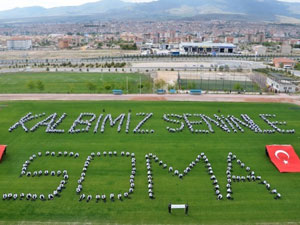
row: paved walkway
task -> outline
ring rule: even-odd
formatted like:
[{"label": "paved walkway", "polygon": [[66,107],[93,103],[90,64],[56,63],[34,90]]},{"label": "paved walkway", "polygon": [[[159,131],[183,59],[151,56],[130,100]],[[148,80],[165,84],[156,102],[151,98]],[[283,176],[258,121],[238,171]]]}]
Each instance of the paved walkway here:
[{"label": "paved walkway", "polygon": [[295,104],[300,106],[300,95],[293,95],[291,96],[286,94],[272,95],[246,95],[224,94],[204,94],[199,96],[195,96],[183,94],[173,95],[164,95],[148,94],[138,95],[140,94],[125,95],[99,94],[0,94],[0,101],[7,101],[30,100],[39,100],[46,101],[50,100],[65,101],[72,101],[70,100],[79,101],[113,101],[117,100],[124,101],[182,101],[217,102],[267,102],[290,103]]}]

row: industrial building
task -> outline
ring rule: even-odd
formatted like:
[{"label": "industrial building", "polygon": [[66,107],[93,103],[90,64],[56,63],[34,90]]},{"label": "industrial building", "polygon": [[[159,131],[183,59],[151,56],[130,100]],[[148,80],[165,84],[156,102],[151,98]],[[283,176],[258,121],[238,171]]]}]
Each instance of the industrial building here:
[{"label": "industrial building", "polygon": [[265,46],[259,45],[255,45],[257,46],[253,46],[253,48],[252,48],[255,54],[258,55],[265,55],[267,51],[267,48]]},{"label": "industrial building", "polygon": [[287,44],[283,44],[281,47],[281,54],[286,55],[288,55],[292,53],[292,49],[291,45]]},{"label": "industrial building", "polygon": [[32,48],[32,40],[28,38],[21,38],[17,37],[19,38],[13,38],[9,40],[7,40],[7,49],[10,50],[28,50]]},{"label": "industrial building", "polygon": [[266,83],[267,81],[267,88],[271,91],[277,93],[293,93],[297,91],[297,86],[294,84],[292,79],[282,76],[281,74],[271,73],[268,77]]},{"label": "industrial building", "polygon": [[188,42],[183,42],[179,44],[175,43],[165,44],[158,44],[148,43],[144,44],[141,48],[142,55],[173,55],[198,54],[218,54],[216,53],[230,54],[235,53],[236,46],[234,44],[228,43],[222,43],[204,42],[200,43]]},{"label": "industrial building", "polygon": [[188,42],[184,42],[180,44],[180,51],[183,52],[190,54],[202,54],[209,53],[213,54],[222,53],[235,53],[236,47],[234,44],[228,43],[217,43],[209,42],[195,43],[191,42],[187,43]]}]

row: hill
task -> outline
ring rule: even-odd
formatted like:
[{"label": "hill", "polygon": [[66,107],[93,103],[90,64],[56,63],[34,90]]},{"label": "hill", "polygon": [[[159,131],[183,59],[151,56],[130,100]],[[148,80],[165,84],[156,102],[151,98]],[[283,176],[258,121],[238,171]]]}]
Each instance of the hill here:
[{"label": "hill", "polygon": [[[74,17],[80,17],[80,20],[88,20],[95,19],[99,20],[108,19],[155,19],[182,18],[207,15],[214,15],[213,18],[231,18],[233,14],[235,19],[241,19],[245,18],[249,19],[273,21],[279,21],[281,17],[300,18],[300,3],[281,2],[276,0],[212,0],[208,1],[202,0],[161,0],[144,3],[131,3],[118,0],[103,0],[97,2],[84,4],[79,6],[57,7],[48,9],[41,7],[35,7],[17,8],[10,10],[0,11],[0,20],[13,20],[19,18],[31,18],[32,22],[38,18],[43,18],[48,20],[52,17],[60,17],[67,19],[64,17],[70,17],[69,20],[74,20]],[[230,17],[226,17],[226,15],[231,15]]]}]

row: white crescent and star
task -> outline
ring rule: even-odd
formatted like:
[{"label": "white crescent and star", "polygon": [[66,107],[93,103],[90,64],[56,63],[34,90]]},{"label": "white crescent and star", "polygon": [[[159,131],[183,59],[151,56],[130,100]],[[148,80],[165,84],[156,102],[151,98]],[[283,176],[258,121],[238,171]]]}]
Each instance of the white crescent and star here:
[{"label": "white crescent and star", "polygon": [[[277,150],[275,153],[276,158],[278,158],[280,160],[279,156],[278,156],[280,153],[286,155],[288,158],[289,160],[290,156],[286,151],[282,150]],[[287,165],[288,164],[288,160],[283,160],[283,163]]]}]

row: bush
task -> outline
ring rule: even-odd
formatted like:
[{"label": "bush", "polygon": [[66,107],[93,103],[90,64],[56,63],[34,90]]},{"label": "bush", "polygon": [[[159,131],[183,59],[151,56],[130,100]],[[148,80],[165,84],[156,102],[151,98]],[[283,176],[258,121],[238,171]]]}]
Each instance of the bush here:
[{"label": "bush", "polygon": [[97,87],[96,86],[94,83],[90,82],[87,83],[87,88],[91,91],[95,91]]},{"label": "bush", "polygon": [[35,87],[35,83],[33,81],[29,81],[26,85],[30,90],[33,90]]},{"label": "bush", "polygon": [[45,90],[44,89],[44,85],[42,81],[38,80],[36,84],[37,88],[41,91]]},{"label": "bush", "polygon": [[111,85],[107,84],[103,87],[108,91],[111,89]]}]

